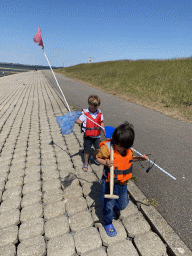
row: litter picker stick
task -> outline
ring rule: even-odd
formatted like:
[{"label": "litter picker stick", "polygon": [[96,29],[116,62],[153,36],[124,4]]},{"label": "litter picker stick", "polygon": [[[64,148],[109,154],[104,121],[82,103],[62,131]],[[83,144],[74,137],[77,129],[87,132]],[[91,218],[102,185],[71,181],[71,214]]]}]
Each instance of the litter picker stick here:
[{"label": "litter picker stick", "polygon": [[[114,166],[111,166],[110,169],[110,194],[108,194],[104,195],[105,198],[112,199],[118,199],[119,197],[118,195],[114,195],[113,193],[114,187]],[[110,156],[110,160],[114,160],[114,152],[113,145],[111,142]]]},{"label": "litter picker stick", "polygon": [[44,50],[43,48],[43,50],[44,54],[47,61],[49,65],[53,75],[56,81],[57,85],[59,88],[66,103],[67,107],[69,111],[70,112],[71,112],[70,108],[66,99],[63,93],[63,92],[60,87],[55,75],[53,71],[49,61]]},{"label": "litter picker stick", "polygon": [[[149,161],[151,163],[163,172],[173,179],[176,180],[176,178],[166,171],[159,166],[150,160],[148,158],[147,161]],[[133,148],[132,148],[135,152],[141,156],[142,156],[142,154]]]}]

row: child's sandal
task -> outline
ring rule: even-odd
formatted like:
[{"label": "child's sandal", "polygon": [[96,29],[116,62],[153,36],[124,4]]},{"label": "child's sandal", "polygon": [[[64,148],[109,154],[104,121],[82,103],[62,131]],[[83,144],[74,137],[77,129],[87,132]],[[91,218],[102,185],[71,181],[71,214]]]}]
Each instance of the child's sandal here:
[{"label": "child's sandal", "polygon": [[113,237],[117,235],[117,232],[113,225],[114,224],[111,224],[107,225],[104,227],[106,232],[108,236]]},{"label": "child's sandal", "polygon": [[88,170],[88,164],[86,163],[84,163],[82,168],[84,172],[87,172]]}]

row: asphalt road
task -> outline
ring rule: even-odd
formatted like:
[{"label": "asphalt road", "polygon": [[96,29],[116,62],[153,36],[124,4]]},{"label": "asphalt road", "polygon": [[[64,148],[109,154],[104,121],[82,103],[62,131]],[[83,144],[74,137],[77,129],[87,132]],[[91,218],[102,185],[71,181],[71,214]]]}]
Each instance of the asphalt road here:
[{"label": "asphalt road", "polygon": [[[76,110],[80,110],[88,106],[87,101],[89,94],[97,94],[101,100],[101,104],[100,108],[103,112],[105,125],[116,127],[126,120],[134,125],[136,136],[133,148],[142,153],[147,154],[151,154],[150,158],[152,161],[156,160],[155,163],[175,177],[176,181],[171,178],[154,166],[147,174],[138,162],[134,164],[133,175],[137,177],[138,181],[136,184],[148,199],[155,199],[158,203],[156,208],[189,248],[192,250],[192,177],[191,173],[192,169],[192,124],[187,123],[167,116],[157,112],[138,105],[101,91],[90,86],[65,77],[61,75],[55,74],[64,93],[69,105],[75,106]],[[47,78],[54,87],[58,89],[54,78],[51,71],[43,71]],[[146,167],[148,167],[148,162],[142,163]]]}]

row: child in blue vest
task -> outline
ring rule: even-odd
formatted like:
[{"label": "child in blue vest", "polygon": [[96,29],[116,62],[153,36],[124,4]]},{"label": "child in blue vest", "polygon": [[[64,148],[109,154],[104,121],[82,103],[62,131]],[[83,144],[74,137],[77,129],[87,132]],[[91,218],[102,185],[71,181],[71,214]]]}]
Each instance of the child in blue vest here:
[{"label": "child in blue vest", "polygon": [[[104,141],[100,143],[100,150],[96,157],[97,161],[104,166],[104,168],[101,185],[101,190],[100,199],[103,212],[104,220],[104,227],[107,235],[112,237],[117,235],[117,232],[113,226],[112,221],[115,217],[116,220],[120,215],[120,211],[126,208],[129,202],[127,187],[128,180],[132,177],[132,163],[136,161],[148,160],[148,157],[144,155],[140,157],[133,156],[133,152],[130,148],[132,147],[134,140],[135,136],[133,126],[127,122],[117,127],[114,131],[112,137],[113,146],[114,150],[114,160],[110,160],[110,148],[111,140]],[[109,199],[104,197],[105,194],[110,194],[110,167],[114,165],[114,189],[113,194],[120,197],[117,199]]]},{"label": "child in blue vest", "polygon": [[100,139],[102,127],[104,132],[104,124],[103,119],[104,121],[103,115],[100,109],[97,108],[100,106],[100,100],[98,96],[96,95],[90,95],[88,99],[88,103],[89,107],[87,109],[83,109],[82,112],[81,116],[79,118],[76,122],[77,124],[82,125],[82,129],[84,133],[84,159],[83,168],[82,166],[83,171],[87,171],[88,169],[88,164],[89,154],[91,150],[91,146],[93,145],[95,149],[94,153],[93,154],[92,159],[96,161],[95,162],[97,165],[98,163],[95,159],[95,155],[98,153],[99,149]]}]

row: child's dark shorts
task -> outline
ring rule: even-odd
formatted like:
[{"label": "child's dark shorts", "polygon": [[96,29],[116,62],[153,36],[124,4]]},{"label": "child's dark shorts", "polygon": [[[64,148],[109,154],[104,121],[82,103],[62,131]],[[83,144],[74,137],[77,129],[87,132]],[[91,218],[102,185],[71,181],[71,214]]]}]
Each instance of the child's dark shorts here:
[{"label": "child's dark shorts", "polygon": [[100,138],[94,138],[87,136],[86,138],[84,135],[84,151],[90,152],[91,150],[91,146],[93,145],[95,149],[100,149],[99,145],[101,141],[100,142]]}]

